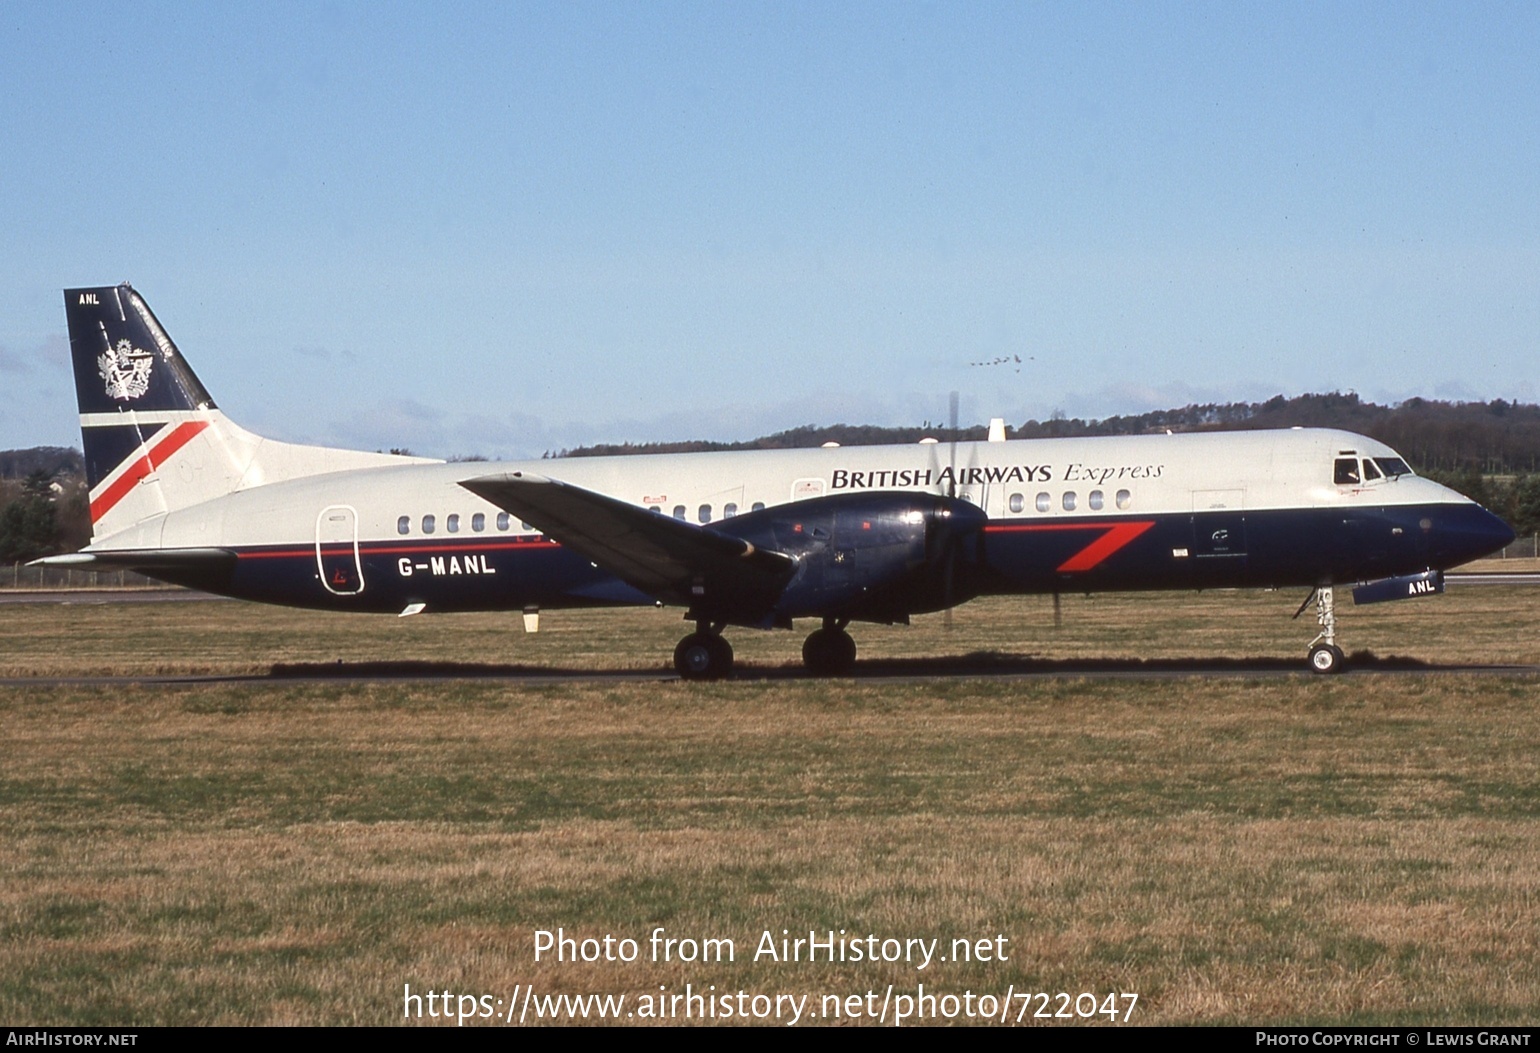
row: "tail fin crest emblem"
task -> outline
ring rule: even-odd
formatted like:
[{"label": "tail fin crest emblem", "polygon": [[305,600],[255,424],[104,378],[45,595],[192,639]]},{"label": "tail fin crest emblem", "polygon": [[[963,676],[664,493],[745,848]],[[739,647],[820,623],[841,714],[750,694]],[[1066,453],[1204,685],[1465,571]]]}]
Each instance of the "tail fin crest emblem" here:
[{"label": "tail fin crest emblem", "polygon": [[[153,355],[134,347],[129,339],[119,339],[115,346],[107,339],[107,349],[97,360],[99,376],[106,382],[106,394],[111,398],[122,401],[128,401],[142,397],[148,391],[150,374],[153,362]],[[105,326],[102,333],[106,341]]]}]

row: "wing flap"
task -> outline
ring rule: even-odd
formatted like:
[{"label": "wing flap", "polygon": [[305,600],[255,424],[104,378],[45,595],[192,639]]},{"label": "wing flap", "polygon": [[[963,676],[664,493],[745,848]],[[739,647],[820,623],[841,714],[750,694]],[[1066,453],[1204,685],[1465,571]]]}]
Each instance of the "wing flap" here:
[{"label": "wing flap", "polygon": [[692,604],[707,596],[738,595],[742,604],[759,605],[780,591],[795,570],[795,560],[784,553],[763,549],[723,531],[702,528],[571,484],[521,471],[462,480],[460,485],[514,515],[638,589],[663,600]]}]

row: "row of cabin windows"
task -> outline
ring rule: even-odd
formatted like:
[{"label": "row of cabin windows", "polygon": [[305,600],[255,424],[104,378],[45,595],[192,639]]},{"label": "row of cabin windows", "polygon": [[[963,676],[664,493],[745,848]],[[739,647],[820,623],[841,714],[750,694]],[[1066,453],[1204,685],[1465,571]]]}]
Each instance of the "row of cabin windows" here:
[{"label": "row of cabin windows", "polygon": [[[703,524],[711,522],[713,518],[713,507],[710,503],[700,505],[697,511],[697,521]],[[680,504],[673,507],[672,512],[673,518],[683,521],[688,521],[688,511],[686,505]],[[722,509],[722,515],[724,519],[733,517],[739,514],[739,506],[735,503],[726,503]],[[762,510],[767,506],[762,502],[754,502],[751,507],[751,511],[757,512]],[[661,514],[662,510],[660,505],[651,505],[648,510]]]},{"label": "row of cabin windows", "polygon": [[[1033,505],[1039,514],[1052,511],[1052,496],[1047,492],[1038,492]],[[420,529],[422,534],[434,534],[437,529],[437,517],[431,513],[421,516]],[[1093,489],[1086,500],[1092,511],[1101,511],[1105,506],[1104,493]],[[1061,497],[1061,505],[1064,511],[1075,511],[1078,503],[1077,491],[1065,491]],[[445,517],[446,533],[460,533],[463,518],[456,512]],[[1025,510],[1025,494],[1014,493],[1009,496],[1009,511],[1019,514]],[[485,532],[486,514],[478,512],[470,516],[470,531],[478,533]],[[1114,498],[1117,509],[1126,510],[1131,506],[1131,493],[1127,490],[1118,490]],[[511,518],[507,512],[498,512],[495,519],[495,527],[498,532],[508,532],[511,528]],[[713,520],[713,505],[701,504],[697,510],[697,521],[705,525]],[[398,535],[410,535],[412,528],[412,518],[403,514],[397,521]],[[732,518],[740,512],[737,503],[728,503],[722,507],[722,518]],[[673,507],[672,518],[688,521],[688,508],[681,504]],[[754,502],[750,510],[757,513],[766,507],[763,502]],[[527,522],[520,522],[522,532],[533,532],[535,528]],[[650,511],[661,514],[661,506],[652,505]]]},{"label": "row of cabin windows", "polygon": [[[482,533],[488,527],[485,513],[476,512],[468,518],[471,532]],[[438,524],[437,517],[432,514],[424,514],[420,521],[420,529],[422,534],[434,534],[437,530]],[[444,525],[446,532],[453,534],[461,531],[463,520],[461,514],[455,513],[445,517]],[[499,512],[495,518],[495,529],[499,532],[508,532],[512,527],[511,516],[506,512]],[[398,518],[397,525],[398,535],[409,535],[412,531],[412,516],[403,515]],[[521,522],[520,526],[523,532],[534,532],[534,527],[526,522]]]},{"label": "row of cabin windows", "polygon": [[[1052,510],[1052,496],[1047,492],[1040,492],[1035,497],[1034,506],[1039,513],[1047,513]],[[1102,511],[1106,505],[1103,491],[1093,490],[1087,496],[1088,505],[1091,511]],[[1066,511],[1075,511],[1078,504],[1078,492],[1066,491],[1061,495],[1061,506]],[[1125,489],[1117,491],[1113,500],[1119,510],[1128,510],[1132,501],[1131,492]],[[1025,510],[1025,495],[1016,492],[1009,497],[1010,512],[1019,514]],[[697,508],[697,521],[703,524],[713,521],[713,505],[703,504]],[[672,518],[688,522],[688,507],[680,503],[672,508]],[[723,506],[722,513],[724,519],[736,516],[739,511],[738,504],[729,503]],[[763,502],[755,502],[750,509],[756,513],[766,507]],[[653,505],[649,510],[661,514],[661,506]]]},{"label": "row of cabin windows", "polygon": [[[1047,513],[1052,510],[1053,502],[1051,494],[1047,492],[1040,492],[1035,495],[1034,507],[1038,513]],[[1087,497],[1087,504],[1091,511],[1102,511],[1105,506],[1105,497],[1101,490],[1092,490]],[[1076,511],[1079,499],[1076,491],[1064,491],[1059,502],[1064,511]],[[1008,502],[1011,513],[1022,513],[1025,509],[1025,495],[1018,493],[1012,493]],[[1131,505],[1131,492],[1127,490],[1118,490],[1115,495],[1114,500],[1118,510],[1127,510]]]}]

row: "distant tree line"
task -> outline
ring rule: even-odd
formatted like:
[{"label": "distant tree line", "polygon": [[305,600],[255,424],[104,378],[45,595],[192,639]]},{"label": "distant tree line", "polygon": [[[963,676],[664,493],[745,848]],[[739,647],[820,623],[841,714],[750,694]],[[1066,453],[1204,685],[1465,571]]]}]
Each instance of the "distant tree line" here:
[{"label": "distant tree line", "polygon": [[21,562],[82,547],[91,538],[82,454],[70,448],[38,447],[28,449],[0,451],[0,563]]},{"label": "distant tree line", "polygon": [[46,474],[50,479],[64,477],[84,475],[84,463],[82,454],[74,449],[57,447],[35,447],[26,449],[0,450],[0,481],[22,480],[38,472]]},{"label": "distant tree line", "polygon": [[[1166,431],[1180,432],[1300,427],[1338,428],[1368,435],[1396,448],[1419,472],[1482,473],[1490,476],[1540,472],[1540,405],[1505,402],[1447,402],[1415,398],[1391,407],[1363,401],[1356,393],[1328,393],[1286,398],[1280,395],[1261,403],[1210,403],[1095,420],[1054,415],[1045,421],[1029,420],[1006,431],[1009,439],[1156,434]],[[832,441],[845,446],[916,442],[927,436],[943,441],[978,441],[987,437],[986,425],[956,428],[928,422],[918,427],[824,426],[809,425],[742,442],[695,441],[585,446],[547,453],[548,457],[604,456],[630,454],[817,447]]]},{"label": "distant tree line", "polygon": [[61,490],[55,489],[54,478],[48,473],[38,469],[19,481],[0,482],[0,563],[25,561],[62,551],[65,539],[65,529],[59,501]]},{"label": "distant tree line", "polygon": [[1194,404],[1183,408],[1094,421],[1061,418],[1026,422],[1013,437],[1028,438],[1081,435],[1132,435],[1176,431],[1240,430],[1296,427],[1338,428],[1365,434],[1397,449],[1418,472],[1475,472],[1493,475],[1528,473],[1540,470],[1540,405],[1512,403],[1500,399],[1489,402],[1449,402],[1413,398],[1392,407],[1363,401],[1356,393],[1309,394],[1290,399],[1280,395],[1261,403]]}]

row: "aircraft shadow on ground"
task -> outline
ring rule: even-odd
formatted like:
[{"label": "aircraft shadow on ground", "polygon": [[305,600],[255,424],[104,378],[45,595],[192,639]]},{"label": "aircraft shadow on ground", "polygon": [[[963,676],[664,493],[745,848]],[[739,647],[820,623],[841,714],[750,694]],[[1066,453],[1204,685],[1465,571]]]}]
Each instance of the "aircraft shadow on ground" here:
[{"label": "aircraft shadow on ground", "polygon": [[[1226,675],[1308,673],[1304,659],[1272,657],[1110,658],[1049,659],[1040,656],[994,652],[977,652],[956,656],[862,660],[844,680],[896,677],[999,677],[1029,675]],[[340,660],[333,663],[276,663],[269,674],[272,679],[565,679],[578,680],[631,679],[656,672],[660,678],[675,678],[673,668],[610,670],[588,670],[535,665],[425,661],[348,662]],[[1358,651],[1348,657],[1345,668],[1350,672],[1445,671],[1488,667],[1456,664],[1436,664],[1405,656],[1378,656],[1369,651]],[[765,681],[819,679],[799,664],[764,665],[746,662],[737,665],[730,679]]]}]

